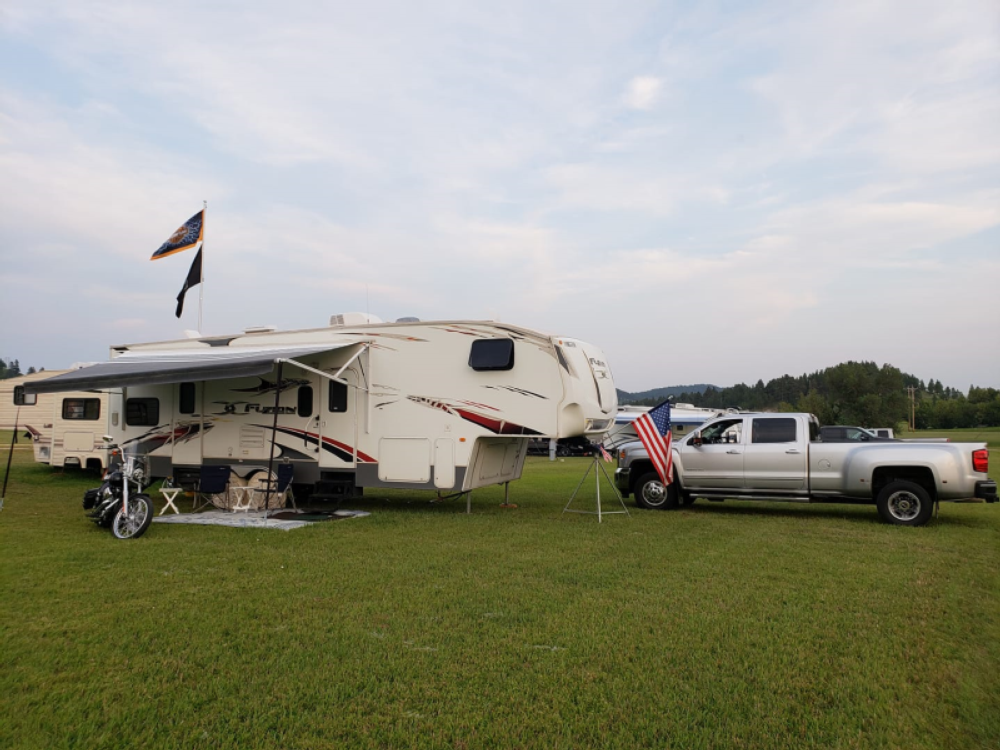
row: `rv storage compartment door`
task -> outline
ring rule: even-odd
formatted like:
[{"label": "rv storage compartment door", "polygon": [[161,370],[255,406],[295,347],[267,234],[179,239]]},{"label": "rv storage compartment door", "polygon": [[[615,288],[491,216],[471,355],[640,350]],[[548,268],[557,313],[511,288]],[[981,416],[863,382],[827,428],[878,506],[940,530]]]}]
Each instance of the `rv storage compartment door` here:
[{"label": "rv storage compartment door", "polygon": [[382,438],[380,442],[378,473],[379,480],[387,482],[416,483],[422,484],[431,480],[431,440],[423,438]]},{"label": "rv storage compartment door", "polygon": [[450,489],[454,487],[456,479],[455,472],[454,441],[450,439],[440,438],[435,441],[434,474],[434,485],[439,489]]},{"label": "rv storage compartment door", "polygon": [[529,438],[478,438],[470,460],[471,471],[464,488],[467,490],[512,481],[520,478]]},{"label": "rv storage compartment door", "polygon": [[73,431],[75,432],[65,432],[65,438],[64,449],[68,452],[91,452],[94,448],[94,432]]}]

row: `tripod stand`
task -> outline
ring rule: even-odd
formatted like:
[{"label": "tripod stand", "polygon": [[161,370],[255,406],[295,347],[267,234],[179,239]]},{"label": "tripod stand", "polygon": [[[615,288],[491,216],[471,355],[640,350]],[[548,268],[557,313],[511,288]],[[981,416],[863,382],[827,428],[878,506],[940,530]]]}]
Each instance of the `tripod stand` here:
[{"label": "tripod stand", "polygon": [[[600,524],[603,515],[618,514],[624,514],[630,517],[629,511],[625,505],[624,501],[605,469],[596,449],[592,454],[592,460],[562,512],[589,514],[597,515]],[[591,511],[571,509],[570,506],[592,470],[594,471],[596,496],[596,511]],[[603,474],[607,482],[612,488],[622,507],[622,511],[603,511],[601,506],[600,489],[600,474]]]}]

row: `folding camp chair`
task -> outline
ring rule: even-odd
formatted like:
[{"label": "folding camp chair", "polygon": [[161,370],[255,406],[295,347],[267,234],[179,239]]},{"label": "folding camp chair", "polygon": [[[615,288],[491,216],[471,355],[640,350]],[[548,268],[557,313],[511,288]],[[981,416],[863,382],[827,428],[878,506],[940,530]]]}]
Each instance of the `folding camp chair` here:
[{"label": "folding camp chair", "polygon": [[213,466],[201,465],[199,473],[199,478],[195,493],[193,512],[213,502],[209,496],[228,492],[230,479],[231,469],[229,465]]},{"label": "folding camp chair", "polygon": [[[277,466],[277,475],[276,480],[273,473],[261,486],[249,487],[245,488],[248,496],[247,507],[256,507],[256,503],[251,501],[258,499],[254,496],[264,495],[261,501],[265,508],[268,504],[268,490],[271,497],[282,496],[289,490],[294,474],[294,466],[290,463],[282,463]],[[292,493],[292,506],[297,509],[294,498]]]}]

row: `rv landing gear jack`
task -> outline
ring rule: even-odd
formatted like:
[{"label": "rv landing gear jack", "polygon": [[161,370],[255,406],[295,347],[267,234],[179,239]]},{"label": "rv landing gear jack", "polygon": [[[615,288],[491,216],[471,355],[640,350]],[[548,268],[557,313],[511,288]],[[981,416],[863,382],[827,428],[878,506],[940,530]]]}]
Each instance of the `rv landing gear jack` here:
[{"label": "rv landing gear jack", "polygon": [[509,482],[504,482],[504,502],[500,504],[500,507],[505,508],[517,508],[518,506],[509,502]]}]

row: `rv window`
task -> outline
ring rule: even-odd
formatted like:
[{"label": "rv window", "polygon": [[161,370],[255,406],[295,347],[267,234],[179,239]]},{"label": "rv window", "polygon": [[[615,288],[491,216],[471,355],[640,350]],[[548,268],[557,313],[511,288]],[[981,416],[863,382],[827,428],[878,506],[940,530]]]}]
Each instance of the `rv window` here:
[{"label": "rv window", "polygon": [[347,395],[348,391],[347,386],[336,381],[329,381],[329,411],[333,413],[343,412],[347,412]]},{"label": "rv window", "polygon": [[18,406],[35,405],[37,401],[37,394],[25,394],[23,386],[15,386],[13,392],[13,403]]},{"label": "rv window", "polygon": [[93,398],[64,399],[62,403],[62,418],[68,420],[98,420],[100,416],[100,399]]},{"label": "rv window", "polygon": [[476,371],[500,371],[511,370],[514,365],[514,343],[512,339],[484,339],[473,341],[469,359],[469,366]]},{"label": "rv window", "polygon": [[159,401],[155,398],[131,398],[126,400],[126,417],[125,421],[127,426],[156,426],[159,421]]},{"label": "rv window", "polygon": [[771,418],[769,419],[754,419],[752,427],[752,443],[758,444],[763,443],[785,443],[796,442],[796,421],[792,418]]},{"label": "rv window", "polygon": [[298,395],[297,412],[298,416],[303,417],[311,417],[313,409],[313,390],[311,386],[303,386],[298,389],[297,397]]},{"label": "rv window", "polygon": [[181,382],[179,389],[179,413],[184,414],[194,414],[196,410],[196,387],[194,383],[186,382]]}]

